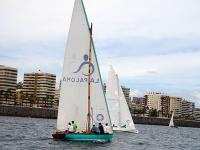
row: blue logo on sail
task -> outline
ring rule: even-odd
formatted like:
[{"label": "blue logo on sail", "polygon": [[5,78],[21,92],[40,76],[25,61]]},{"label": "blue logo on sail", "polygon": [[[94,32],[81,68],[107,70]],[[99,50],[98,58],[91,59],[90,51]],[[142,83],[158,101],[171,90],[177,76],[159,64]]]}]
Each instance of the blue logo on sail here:
[{"label": "blue logo on sail", "polygon": [[[63,78],[63,82],[80,83],[86,83],[88,82],[88,78],[89,74],[87,73],[82,73],[83,76],[82,77],[80,76],[77,77],[73,76],[64,76]],[[92,75],[94,72],[95,71],[94,64],[88,61],[89,59],[87,54],[86,53],[83,57],[84,60],[80,65],[76,71],[72,72],[72,73],[76,74],[81,71],[84,66],[86,65],[90,65],[90,69],[91,69],[90,75]],[[99,78],[91,77],[90,80],[91,83],[100,83],[100,79]]]},{"label": "blue logo on sail", "polygon": [[99,121],[103,121],[104,119],[104,118],[103,114],[98,114],[96,117],[97,120]]},{"label": "blue logo on sail", "polygon": [[[74,72],[72,73],[77,73],[81,70],[83,66],[88,64],[89,66],[90,64],[92,71],[91,69],[90,75],[92,75],[94,72],[94,65],[90,62],[88,60],[88,55],[86,54],[83,56],[84,62],[82,62],[78,69]],[[89,74],[87,74],[83,73],[84,76],[88,76]]]}]

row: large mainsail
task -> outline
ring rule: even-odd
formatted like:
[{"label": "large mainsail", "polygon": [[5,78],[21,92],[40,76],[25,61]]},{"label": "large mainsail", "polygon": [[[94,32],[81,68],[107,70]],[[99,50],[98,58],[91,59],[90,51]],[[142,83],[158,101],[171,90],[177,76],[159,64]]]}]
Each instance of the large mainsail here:
[{"label": "large mainsail", "polygon": [[119,127],[126,126],[126,128],[131,130],[135,130],[135,126],[133,122],[132,117],[129,110],[122,88],[119,83],[118,75],[115,72],[112,66],[110,66],[109,74],[108,76],[107,91],[106,96],[107,94],[108,105],[110,113],[111,119],[112,124]]},{"label": "large mainsail", "polygon": [[[64,60],[63,71],[62,75],[61,88],[58,112],[57,126],[57,130],[60,131],[66,130],[68,122],[75,121],[78,126],[78,131],[85,131],[87,126],[88,104],[88,74],[89,60],[90,36],[89,26],[82,0],[75,0],[75,2],[71,21],[70,28],[68,35],[68,39],[66,47]],[[91,109],[92,123],[108,123],[110,126],[110,120],[106,102],[103,90],[102,82],[99,69],[94,47],[93,43],[92,41],[91,56],[91,81],[91,93],[90,97],[91,101]]]}]

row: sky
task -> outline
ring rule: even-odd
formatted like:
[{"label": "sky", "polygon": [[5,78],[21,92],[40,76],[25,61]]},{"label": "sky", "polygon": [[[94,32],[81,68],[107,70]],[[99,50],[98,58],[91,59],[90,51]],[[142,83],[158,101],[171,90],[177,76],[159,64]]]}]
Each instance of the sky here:
[{"label": "sky", "polygon": [[[89,21],[93,23],[93,36],[97,55],[103,80],[105,83],[107,80],[109,65],[113,65],[114,69],[118,73],[121,84],[131,88],[131,96],[142,96],[147,92],[162,92],[170,95],[183,97],[185,99],[195,102],[196,106],[200,107],[200,32],[200,1],[198,0],[135,0],[83,0],[85,5]],[[0,0],[0,64],[18,68],[18,81],[23,81],[23,73],[39,71],[53,73],[57,75],[57,83],[61,77],[64,54],[73,6],[74,0]]]}]

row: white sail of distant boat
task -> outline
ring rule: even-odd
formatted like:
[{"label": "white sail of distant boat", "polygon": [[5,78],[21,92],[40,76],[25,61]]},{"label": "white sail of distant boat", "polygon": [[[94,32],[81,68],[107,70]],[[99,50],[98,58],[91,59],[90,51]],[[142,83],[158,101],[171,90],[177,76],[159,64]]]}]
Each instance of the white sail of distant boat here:
[{"label": "white sail of distant boat", "polygon": [[174,123],[173,119],[174,115],[174,112],[173,112],[170,120],[169,127],[174,127]]},{"label": "white sail of distant boat", "polygon": [[108,81],[106,89],[107,89],[106,93],[108,104],[108,106],[111,118],[111,122],[113,126],[113,130],[124,131],[126,131],[138,133],[138,130],[136,130],[131,114],[126,101],[125,97],[123,93],[122,88],[119,83],[118,75],[115,72],[112,66],[110,66],[109,74],[108,77]]},{"label": "white sail of distant boat", "polygon": [[[60,95],[58,112],[57,125],[57,131],[65,131],[69,122],[74,121],[77,123],[78,127],[77,132],[81,133],[82,131],[90,132],[89,125],[96,124],[100,123],[104,125],[107,123],[111,130],[112,131],[110,118],[105,97],[103,90],[102,81],[98,64],[93,42],[92,37],[91,29],[89,25],[84,7],[82,0],[75,0],[75,2],[71,21],[70,28],[68,35],[68,39],[65,52],[63,69]],[[108,139],[106,135],[90,137],[93,135],[89,134],[87,135],[88,141],[92,138],[106,138],[109,140],[113,137],[110,136]],[[85,140],[84,137],[80,137],[81,134],[75,135],[72,138],[76,140],[77,136],[83,140]],[[90,120],[88,123],[88,116],[92,118]],[[88,98],[90,101],[90,105],[88,105]]]}]

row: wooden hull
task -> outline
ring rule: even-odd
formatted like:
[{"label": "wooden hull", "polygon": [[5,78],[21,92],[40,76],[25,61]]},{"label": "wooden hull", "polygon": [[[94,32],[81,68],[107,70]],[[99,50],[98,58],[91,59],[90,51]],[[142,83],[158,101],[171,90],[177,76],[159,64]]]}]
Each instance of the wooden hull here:
[{"label": "wooden hull", "polygon": [[53,138],[57,140],[64,140],[65,138],[65,134],[67,133],[63,132],[57,132],[53,134],[52,133]]}]

